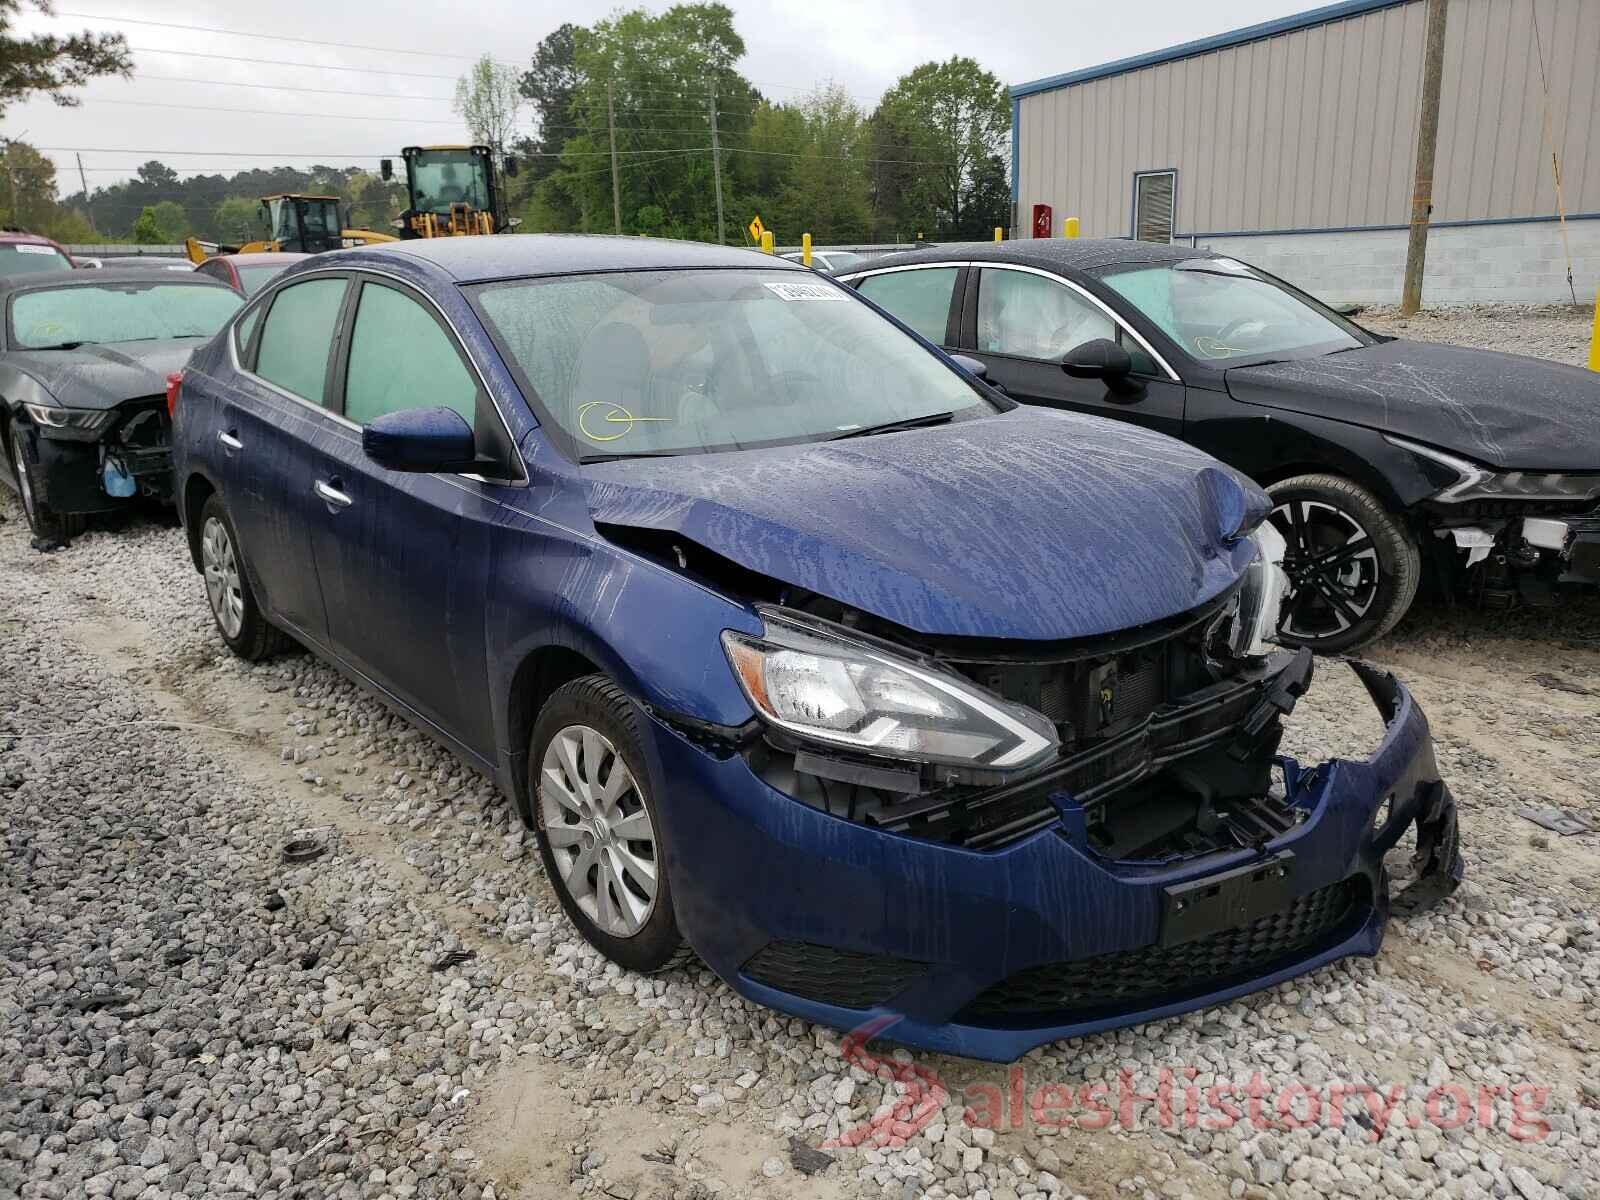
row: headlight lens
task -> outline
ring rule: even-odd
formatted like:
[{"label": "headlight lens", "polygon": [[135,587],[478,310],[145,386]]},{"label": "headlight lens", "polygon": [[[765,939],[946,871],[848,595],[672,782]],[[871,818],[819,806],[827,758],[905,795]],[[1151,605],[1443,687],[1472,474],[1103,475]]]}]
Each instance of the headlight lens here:
[{"label": "headlight lens", "polygon": [[25,403],[23,407],[35,423],[42,428],[53,429],[71,428],[91,431],[103,426],[112,414],[110,410],[84,410],[34,403]]},{"label": "headlight lens", "polygon": [[1458,502],[1472,500],[1568,500],[1579,502],[1600,496],[1600,473],[1561,473],[1517,472],[1497,473],[1445,452],[1392,436],[1385,436],[1390,443],[1453,471],[1457,478],[1431,498],[1443,502]]},{"label": "headlight lens", "polygon": [[864,753],[903,760],[973,766],[1006,772],[1030,766],[1053,756],[1060,742],[1054,727],[1042,714],[1005,700],[951,673],[910,660],[865,641],[857,641],[799,615],[763,607],[764,634],[756,637],[729,630],[722,633],[726,653],[747,697],[765,721],[802,739]]},{"label": "headlight lens", "polygon": [[1288,590],[1289,580],[1281,566],[1287,546],[1277,529],[1268,522],[1264,522],[1250,535],[1257,554],[1247,569],[1241,590],[1237,615],[1230,637],[1230,645],[1235,654],[1242,657],[1263,657],[1275,651],[1282,599]]}]

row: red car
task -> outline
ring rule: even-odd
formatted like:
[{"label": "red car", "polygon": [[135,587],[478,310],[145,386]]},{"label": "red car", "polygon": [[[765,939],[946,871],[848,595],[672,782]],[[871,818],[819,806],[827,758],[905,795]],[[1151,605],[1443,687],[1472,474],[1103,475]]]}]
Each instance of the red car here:
[{"label": "red car", "polygon": [[43,272],[73,270],[77,265],[63,247],[49,238],[15,229],[0,229],[0,278]]},{"label": "red car", "polygon": [[196,268],[199,273],[218,279],[246,296],[253,295],[270,280],[294,263],[309,256],[303,253],[271,252],[218,255],[208,259]]}]

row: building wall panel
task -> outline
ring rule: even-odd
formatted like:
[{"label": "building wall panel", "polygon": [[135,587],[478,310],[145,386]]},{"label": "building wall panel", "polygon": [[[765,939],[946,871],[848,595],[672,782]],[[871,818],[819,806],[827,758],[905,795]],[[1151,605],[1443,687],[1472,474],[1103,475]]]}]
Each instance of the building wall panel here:
[{"label": "building wall panel", "polygon": [[[1086,236],[1127,236],[1131,233],[1133,177],[1140,170],[1178,169],[1176,227],[1183,235],[1395,225],[1408,221],[1425,36],[1426,0],[1408,2],[1188,57],[1021,97],[1017,187],[1021,222],[1036,201],[1052,204],[1057,222],[1076,214]],[[1600,0],[1451,0],[1434,196],[1436,219],[1458,221],[1550,215],[1556,208],[1544,111],[1548,84],[1551,134],[1559,150],[1568,212],[1600,212],[1600,82]]]}]

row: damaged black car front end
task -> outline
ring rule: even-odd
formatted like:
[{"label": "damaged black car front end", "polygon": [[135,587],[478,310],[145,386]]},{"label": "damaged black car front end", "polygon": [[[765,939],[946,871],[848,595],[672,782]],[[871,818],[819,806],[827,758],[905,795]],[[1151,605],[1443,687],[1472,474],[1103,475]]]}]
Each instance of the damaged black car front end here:
[{"label": "damaged black car front end", "polygon": [[85,515],[116,510],[139,498],[168,502],[172,496],[171,429],[166,395],[169,375],[181,369],[201,339],[211,336],[241,302],[232,290],[200,277],[152,279],[148,272],[101,271],[90,274],[47,277],[49,282],[17,280],[0,289],[5,315],[0,352],[0,432],[6,453],[0,456],[0,475],[17,490],[40,548],[66,543],[79,528]]}]

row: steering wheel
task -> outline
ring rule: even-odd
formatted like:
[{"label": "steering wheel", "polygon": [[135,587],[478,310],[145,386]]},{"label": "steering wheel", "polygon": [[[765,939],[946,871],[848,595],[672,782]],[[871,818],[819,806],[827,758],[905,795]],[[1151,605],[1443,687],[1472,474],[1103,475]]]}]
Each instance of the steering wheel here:
[{"label": "steering wheel", "polygon": [[807,372],[791,369],[776,373],[769,377],[774,386],[773,404],[787,406],[796,402],[795,392],[809,386],[818,388],[822,387],[820,378]]},{"label": "steering wheel", "polygon": [[1258,336],[1267,328],[1268,322],[1256,317],[1241,317],[1230,322],[1217,333],[1216,337],[1217,341],[1226,341],[1247,327],[1254,326],[1256,327],[1249,336]]}]

